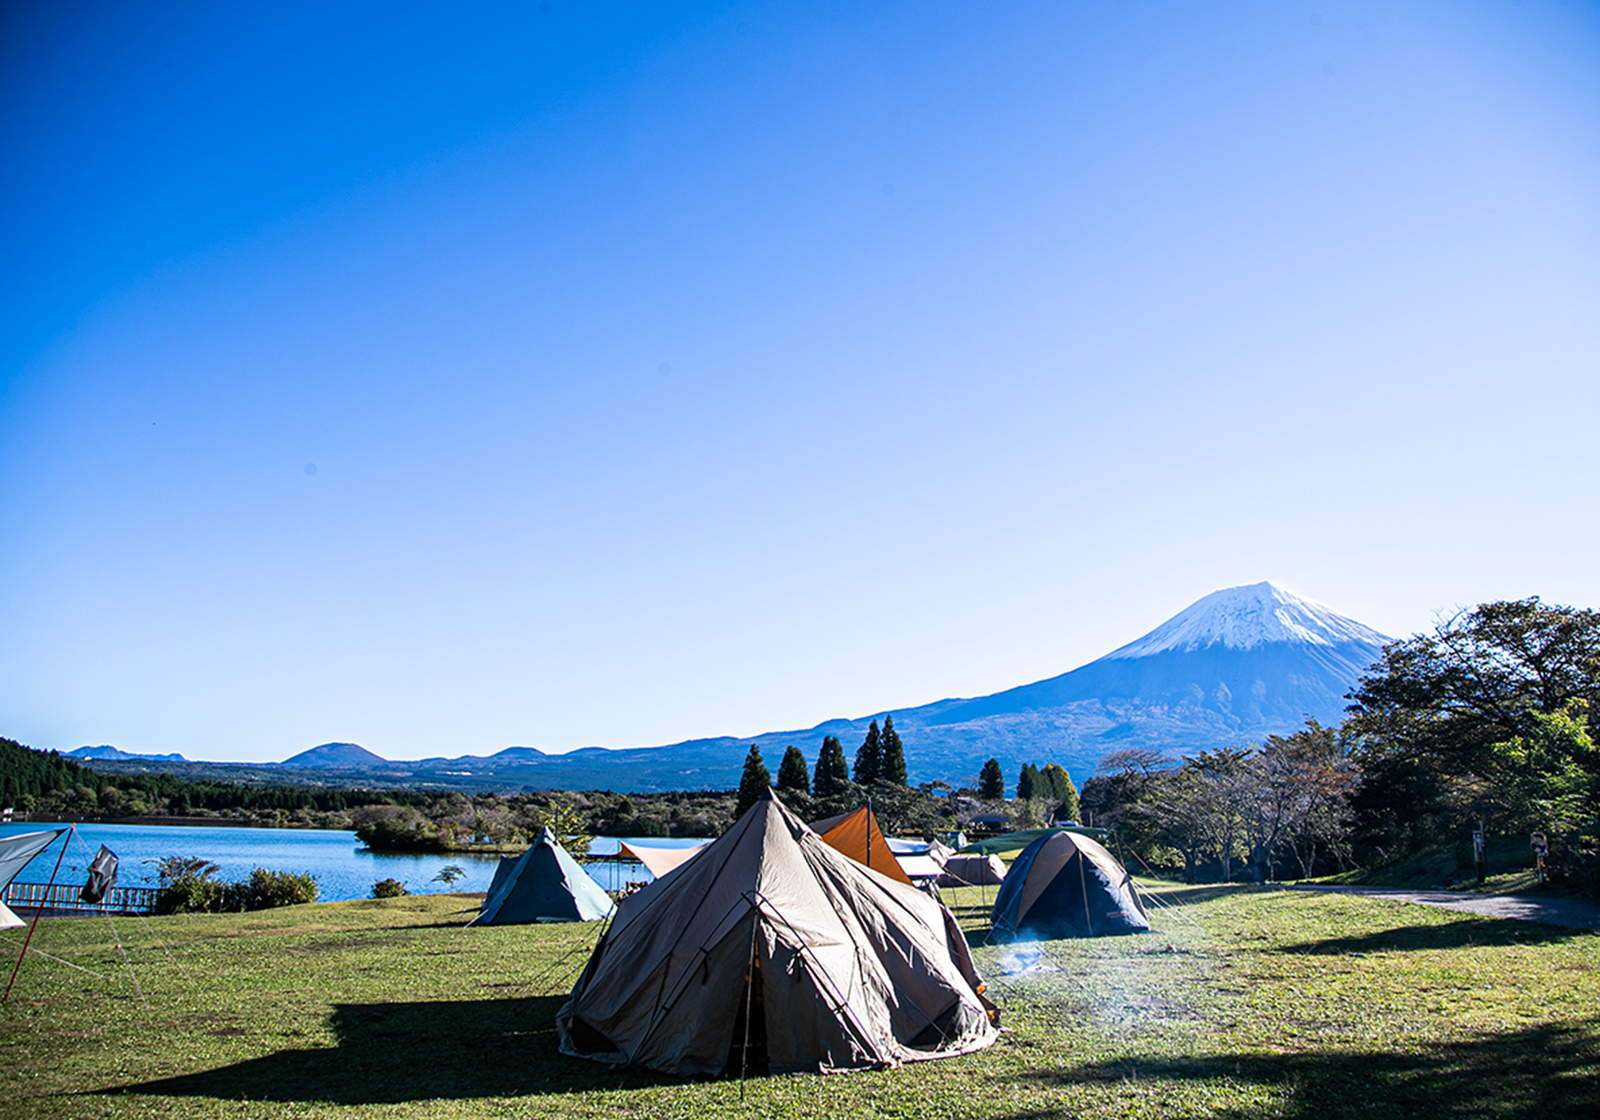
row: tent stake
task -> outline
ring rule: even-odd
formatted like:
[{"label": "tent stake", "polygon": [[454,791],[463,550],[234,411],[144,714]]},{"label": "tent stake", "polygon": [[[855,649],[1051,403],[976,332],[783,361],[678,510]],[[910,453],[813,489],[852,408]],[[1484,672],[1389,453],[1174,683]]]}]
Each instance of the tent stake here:
[{"label": "tent stake", "polygon": [[[67,843],[64,839],[62,849],[54,867],[43,899],[40,906],[36,911],[31,925],[3,996],[0,996],[0,1002],[8,1002],[10,993],[14,984],[34,933],[46,905],[58,871],[67,848]],[[75,825],[70,825],[68,832],[68,841],[75,833]]]}]

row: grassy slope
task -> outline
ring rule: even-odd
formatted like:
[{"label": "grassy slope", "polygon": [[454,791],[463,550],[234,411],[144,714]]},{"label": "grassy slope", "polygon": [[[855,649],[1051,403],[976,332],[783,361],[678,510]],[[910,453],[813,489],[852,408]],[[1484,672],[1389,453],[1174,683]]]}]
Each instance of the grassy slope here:
[{"label": "grassy slope", "polygon": [[1538,881],[1531,852],[1525,839],[1520,837],[1492,837],[1487,853],[1490,873],[1483,884],[1476,883],[1470,842],[1429,848],[1391,863],[1372,868],[1362,868],[1325,877],[1319,881],[1339,884],[1422,889],[1443,889],[1481,893],[1563,897],[1588,897],[1580,885]]},{"label": "grassy slope", "polygon": [[[46,921],[34,945],[99,974],[30,956],[9,1007],[0,1013],[0,1097],[15,1116],[696,1117],[735,1115],[801,1117],[1287,1116],[1308,1118],[1425,1116],[1547,1118],[1600,1115],[1600,936],[1353,898],[1238,888],[1173,889],[1152,936],[977,949],[1010,1029],[985,1053],[878,1073],[751,1080],[743,1094],[736,1082],[676,1082],[558,1056],[551,1019],[596,932],[591,926],[460,929],[462,900],[434,897],[317,905],[261,914],[118,920],[116,929],[139,981],[137,990],[105,921]],[[1002,965],[1035,962],[1051,970],[1004,978]],[[982,895],[971,888],[964,920],[980,923]],[[0,935],[12,955],[21,936]]]}]

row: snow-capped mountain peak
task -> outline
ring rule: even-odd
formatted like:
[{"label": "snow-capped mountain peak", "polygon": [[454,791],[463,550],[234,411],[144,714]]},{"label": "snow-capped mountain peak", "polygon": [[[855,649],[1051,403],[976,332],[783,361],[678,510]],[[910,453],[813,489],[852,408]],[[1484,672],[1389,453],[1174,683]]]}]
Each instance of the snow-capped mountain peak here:
[{"label": "snow-capped mountain peak", "polygon": [[1217,645],[1230,649],[1249,649],[1268,643],[1282,642],[1329,646],[1351,643],[1379,646],[1389,640],[1383,635],[1316,602],[1301,597],[1267,582],[1219,590],[1207,595],[1144,636],[1108,654],[1104,660],[1137,658],[1170,651],[1194,651]]}]

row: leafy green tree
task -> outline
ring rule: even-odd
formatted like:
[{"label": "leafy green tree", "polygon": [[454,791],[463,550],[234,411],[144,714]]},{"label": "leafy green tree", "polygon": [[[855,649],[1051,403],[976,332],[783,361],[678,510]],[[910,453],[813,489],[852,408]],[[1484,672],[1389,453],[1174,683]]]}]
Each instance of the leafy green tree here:
[{"label": "leafy green tree", "polygon": [[1302,877],[1310,878],[1320,854],[1334,856],[1341,870],[1348,864],[1350,814],[1348,796],[1358,775],[1342,729],[1324,727],[1314,720],[1308,720],[1306,728],[1286,737],[1268,736],[1253,764],[1257,773],[1258,793],[1248,812],[1253,859],[1270,878],[1278,847],[1286,848],[1299,863]]},{"label": "leafy green tree", "polygon": [[892,716],[886,714],[881,737],[881,757],[878,780],[900,786],[905,786],[909,784],[906,764],[902,742],[892,723]]},{"label": "leafy green tree", "polygon": [[1552,713],[1534,713],[1535,730],[1529,735],[1515,737],[1494,747],[1494,753],[1500,765],[1500,795],[1508,810],[1529,831],[1545,831],[1550,843],[1547,867],[1557,879],[1575,879],[1600,895],[1600,751],[1589,731],[1586,701],[1573,698],[1562,710]]},{"label": "leafy green tree", "polygon": [[1566,710],[1572,701],[1600,702],[1600,613],[1546,604],[1530,599],[1482,604],[1438,624],[1432,632],[1390,644],[1353,690],[1346,728],[1362,775],[1352,798],[1360,858],[1386,857],[1458,840],[1476,819],[1486,819],[1492,828],[1520,830],[1529,823],[1515,787],[1519,755],[1500,744],[1533,743],[1548,734],[1548,718]]},{"label": "leafy green tree", "polygon": [[[918,835],[930,837],[951,827],[950,819],[941,812],[948,803],[928,785],[916,787],[894,785],[881,782],[871,790],[871,807],[885,835]],[[851,811],[861,806],[859,793],[848,803],[830,806],[828,815]]]},{"label": "leafy green tree", "polygon": [[735,820],[739,818],[759,801],[768,795],[771,785],[771,775],[764,763],[758,746],[752,744],[745,761],[738,792]]},{"label": "leafy green tree", "polygon": [[446,843],[437,826],[418,810],[407,806],[371,806],[353,815],[356,835],[361,842],[373,851],[437,851],[445,849]]},{"label": "leafy green tree", "polygon": [[835,736],[829,735],[824,738],[815,771],[813,783],[813,794],[819,798],[829,798],[844,793],[850,785],[850,773],[848,763],[840,740]]},{"label": "leafy green tree", "polygon": [[1514,737],[1494,747],[1495,756],[1502,762],[1504,794],[1511,807],[1529,823],[1542,823],[1541,831],[1567,832],[1590,823],[1598,807],[1591,790],[1600,774],[1600,756],[1587,725],[1587,702],[1576,698],[1555,714],[1533,713],[1535,728],[1530,735]]},{"label": "leafy green tree", "polygon": [[997,801],[1003,800],[1005,795],[1005,780],[998,759],[991,758],[984,763],[979,776],[981,797],[986,800]]},{"label": "leafy green tree", "polygon": [[870,722],[866,737],[856,756],[854,770],[854,780],[857,784],[866,786],[879,779],[882,771],[882,755],[881,732],[875,719]]},{"label": "leafy green tree", "polygon": [[1057,820],[1081,820],[1081,811],[1079,794],[1067,770],[1057,763],[1050,763],[1045,766],[1040,773],[1047,790],[1046,797],[1057,802],[1055,816]]},{"label": "leafy green tree", "polygon": [[1011,822],[1014,829],[1022,831],[1044,828],[1048,823],[1047,807],[1043,799],[1037,798],[1024,799],[1019,797],[1011,805]]},{"label": "leafy green tree", "polygon": [[[1176,769],[1151,772],[1142,786],[1142,800],[1123,808],[1125,818],[1136,824],[1147,823],[1153,842],[1176,851],[1182,858],[1185,883],[1196,883],[1198,866],[1205,854],[1210,834],[1204,820],[1210,810],[1205,787],[1194,768],[1186,765]],[[1124,826],[1118,830],[1126,837],[1129,830]]]},{"label": "leafy green tree", "polygon": [[796,792],[809,795],[811,791],[811,779],[802,750],[794,746],[788,746],[780,764],[776,787],[780,794]]},{"label": "leafy green tree", "polygon": [[1125,841],[1141,851],[1151,852],[1157,842],[1154,815],[1149,809],[1153,789],[1162,773],[1170,764],[1161,752],[1147,747],[1114,751],[1101,760],[1094,775],[1086,779],[1080,795],[1080,811],[1086,824],[1116,829]]},{"label": "leafy green tree", "polygon": [[1184,762],[1181,772],[1188,780],[1184,787],[1181,808],[1190,825],[1197,830],[1208,853],[1221,862],[1223,881],[1231,881],[1234,860],[1242,854],[1246,835],[1246,814],[1256,793],[1251,765],[1253,751],[1248,748],[1220,748],[1213,751],[1203,751]]},{"label": "leafy green tree", "polygon": [[554,834],[558,843],[571,855],[580,860],[588,855],[592,843],[587,818],[577,806],[570,803],[564,803],[553,807],[545,812],[536,814],[533,823],[536,832],[548,826]]}]

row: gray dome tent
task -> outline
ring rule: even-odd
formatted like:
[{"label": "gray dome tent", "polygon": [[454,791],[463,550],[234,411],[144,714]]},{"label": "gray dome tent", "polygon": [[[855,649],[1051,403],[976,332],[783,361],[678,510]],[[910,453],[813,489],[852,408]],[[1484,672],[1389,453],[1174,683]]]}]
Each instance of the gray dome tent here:
[{"label": "gray dome tent", "polygon": [[993,907],[992,922],[994,933],[1001,938],[1032,936],[1043,938],[1084,937],[1147,931],[1150,925],[1129,873],[1103,846],[1087,836],[1064,830],[1036,839],[1015,859],[1002,882]]},{"label": "gray dome tent", "polygon": [[749,1068],[758,1072],[812,1072],[885,1066],[970,1052],[990,1045],[997,1036],[965,938],[949,912],[933,898],[864,867],[831,847],[772,796],[757,803],[725,834],[690,861],[625,899],[557,1018],[561,1050],[570,1055],[689,1076]]},{"label": "gray dome tent", "polygon": [[521,924],[544,921],[591,921],[606,918],[612,913],[613,905],[608,895],[557,842],[552,831],[546,827],[532,846],[518,858],[502,860],[479,915],[470,924]]}]

